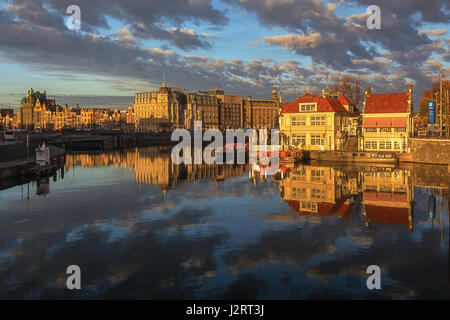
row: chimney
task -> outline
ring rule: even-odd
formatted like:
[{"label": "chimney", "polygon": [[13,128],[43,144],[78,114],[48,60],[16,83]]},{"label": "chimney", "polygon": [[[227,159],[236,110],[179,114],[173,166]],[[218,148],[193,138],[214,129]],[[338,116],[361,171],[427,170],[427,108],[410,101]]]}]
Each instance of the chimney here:
[{"label": "chimney", "polygon": [[413,112],[413,86],[412,84],[408,84],[407,87],[408,105],[408,112],[411,113]]},{"label": "chimney", "polygon": [[361,112],[365,113],[365,107],[367,100],[370,96],[371,92],[371,88],[369,87],[365,87],[365,92],[363,104],[363,111]]}]

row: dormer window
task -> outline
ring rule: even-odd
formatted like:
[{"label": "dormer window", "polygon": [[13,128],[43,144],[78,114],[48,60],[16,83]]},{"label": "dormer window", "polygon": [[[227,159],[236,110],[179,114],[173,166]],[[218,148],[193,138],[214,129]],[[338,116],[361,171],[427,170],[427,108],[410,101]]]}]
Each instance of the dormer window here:
[{"label": "dormer window", "polygon": [[317,111],[317,104],[315,103],[300,103],[299,106],[299,112],[306,112]]}]

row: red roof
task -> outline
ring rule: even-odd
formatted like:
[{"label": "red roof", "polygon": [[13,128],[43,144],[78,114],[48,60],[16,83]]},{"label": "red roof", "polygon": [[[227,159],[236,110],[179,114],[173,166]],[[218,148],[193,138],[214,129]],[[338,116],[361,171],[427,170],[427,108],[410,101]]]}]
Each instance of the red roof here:
[{"label": "red roof", "polygon": [[409,223],[408,216],[409,218],[408,208],[385,207],[369,205],[365,205],[366,215],[367,213],[367,218],[371,221],[375,223],[383,224],[400,225],[408,225]]},{"label": "red roof", "polygon": [[367,113],[404,113],[408,112],[408,97],[407,93],[390,93],[388,94],[371,94],[367,99],[364,112]]},{"label": "red roof", "polygon": [[314,95],[308,93],[298,98],[292,102],[282,104],[282,113],[299,113],[299,103],[317,103],[317,112],[335,112],[348,113],[348,112],[343,105],[344,101],[348,102],[350,101],[341,94],[338,99],[329,97],[323,97],[319,95]]},{"label": "red roof", "polygon": [[392,202],[400,202],[407,203],[407,197],[406,193],[399,193],[379,192],[372,192],[368,191],[370,192],[363,192],[363,199],[369,201],[376,201],[387,202],[385,201]]},{"label": "red roof", "polygon": [[339,102],[343,105],[353,105],[353,103],[345,96],[341,93],[340,93],[338,97]]},{"label": "red roof", "polygon": [[296,200],[285,200],[285,202],[299,214],[302,215],[326,216],[337,214],[341,217],[347,213],[349,209],[349,205],[345,204],[345,202],[341,201],[335,204],[321,202],[317,203],[317,213],[309,211],[302,211],[302,208],[300,206],[300,201]]}]

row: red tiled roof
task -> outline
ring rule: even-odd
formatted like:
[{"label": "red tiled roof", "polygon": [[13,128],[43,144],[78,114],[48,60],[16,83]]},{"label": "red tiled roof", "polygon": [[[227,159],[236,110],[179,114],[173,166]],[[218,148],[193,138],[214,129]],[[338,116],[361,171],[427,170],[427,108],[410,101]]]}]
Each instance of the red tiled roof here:
[{"label": "red tiled roof", "polygon": [[404,193],[399,193],[379,192],[374,192],[366,191],[368,192],[363,192],[363,199],[369,201],[377,201],[398,202],[402,202],[407,203],[407,195]]},{"label": "red tiled roof", "polygon": [[302,211],[302,208],[300,206],[300,201],[296,200],[285,200],[288,205],[301,215],[327,216],[335,214],[339,214],[339,216],[343,216],[346,212],[347,213],[350,207],[343,201],[341,201],[335,204],[329,203],[325,203],[323,202],[317,203],[317,213],[309,211]]},{"label": "red tiled roof", "polygon": [[317,112],[339,112],[346,113],[348,112],[340,101],[344,98],[337,99],[333,98],[322,97],[318,95],[313,95],[308,93],[298,98],[292,102],[282,104],[282,113],[299,113],[299,103],[317,103]]},{"label": "red tiled roof", "polygon": [[408,208],[404,208],[388,207],[369,205],[365,205],[366,214],[368,219],[375,223],[379,223],[395,225],[408,225]]},{"label": "red tiled roof", "polygon": [[407,93],[391,93],[387,94],[373,94],[368,97],[366,103],[364,113],[404,113],[408,112],[408,97]]},{"label": "red tiled roof", "polygon": [[341,93],[340,93],[338,97],[339,102],[343,105],[353,105],[353,103],[349,100],[351,99],[349,99]]}]

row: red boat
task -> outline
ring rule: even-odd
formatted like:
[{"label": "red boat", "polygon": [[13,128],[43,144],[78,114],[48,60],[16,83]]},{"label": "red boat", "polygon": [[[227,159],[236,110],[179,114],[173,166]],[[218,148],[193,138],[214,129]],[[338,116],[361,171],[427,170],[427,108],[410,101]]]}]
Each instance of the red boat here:
[{"label": "red boat", "polygon": [[303,159],[303,151],[301,150],[289,150],[285,151],[280,151],[279,154],[279,158],[280,162],[290,163],[294,163]]}]

